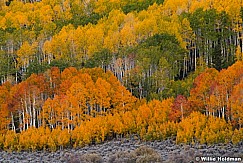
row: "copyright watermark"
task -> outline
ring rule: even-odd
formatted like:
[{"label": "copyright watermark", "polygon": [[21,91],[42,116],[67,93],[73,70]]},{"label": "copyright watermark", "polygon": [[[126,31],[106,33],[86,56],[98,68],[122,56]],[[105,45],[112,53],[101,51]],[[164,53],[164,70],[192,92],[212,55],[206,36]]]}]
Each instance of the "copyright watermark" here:
[{"label": "copyright watermark", "polygon": [[198,163],[199,161],[204,162],[242,162],[243,160],[241,157],[227,157],[229,156],[225,157],[220,157],[204,156],[197,156],[195,159]]}]

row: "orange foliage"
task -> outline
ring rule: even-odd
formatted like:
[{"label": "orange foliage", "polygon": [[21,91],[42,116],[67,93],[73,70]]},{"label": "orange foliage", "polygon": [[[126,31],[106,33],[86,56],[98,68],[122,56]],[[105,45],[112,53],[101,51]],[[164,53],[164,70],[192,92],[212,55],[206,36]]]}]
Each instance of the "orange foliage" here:
[{"label": "orange foliage", "polygon": [[[33,75],[25,81],[17,85],[12,86],[7,83],[1,86],[0,101],[1,120],[0,123],[1,131],[7,132],[0,136],[0,148],[12,150],[19,149],[31,150],[44,149],[56,150],[71,145],[75,147],[80,147],[86,144],[99,143],[115,136],[128,136],[132,134],[137,134],[142,139],[148,140],[161,139],[165,139],[169,137],[176,137],[177,143],[192,143],[196,142],[205,143],[226,143],[232,140],[236,144],[242,137],[242,129],[232,131],[231,123],[227,123],[224,119],[216,118],[216,116],[229,120],[231,119],[237,122],[239,128],[241,127],[243,118],[241,114],[242,102],[242,62],[239,61],[227,69],[219,72],[214,69],[208,69],[195,79],[194,87],[191,91],[191,95],[188,99],[180,95],[175,98],[169,98],[161,101],[157,100],[153,100],[149,102],[145,100],[138,100],[109,72],[104,73],[101,69],[83,69],[79,71],[74,68],[65,69],[61,74],[58,68],[53,68],[43,75]],[[8,111],[20,115],[19,120],[19,128],[21,133],[17,134],[13,131],[5,131],[9,126],[9,115]],[[201,109],[206,115],[197,112],[190,112]]]}]

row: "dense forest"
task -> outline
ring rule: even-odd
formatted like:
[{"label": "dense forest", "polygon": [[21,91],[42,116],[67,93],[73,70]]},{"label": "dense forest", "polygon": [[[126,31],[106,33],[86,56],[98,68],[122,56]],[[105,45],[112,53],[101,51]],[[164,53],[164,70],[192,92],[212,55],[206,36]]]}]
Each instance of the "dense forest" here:
[{"label": "dense forest", "polygon": [[162,140],[173,137],[177,143],[237,143],[243,140],[243,28],[243,2],[239,0],[224,1],[220,0],[153,0],[149,1],[143,0],[61,0],[26,0],[22,1],[11,0],[0,2],[0,132],[0,149],[9,150],[40,150],[45,149],[54,150],[65,147],[79,147],[93,143],[99,143],[117,137],[127,137],[135,135],[143,140]]}]

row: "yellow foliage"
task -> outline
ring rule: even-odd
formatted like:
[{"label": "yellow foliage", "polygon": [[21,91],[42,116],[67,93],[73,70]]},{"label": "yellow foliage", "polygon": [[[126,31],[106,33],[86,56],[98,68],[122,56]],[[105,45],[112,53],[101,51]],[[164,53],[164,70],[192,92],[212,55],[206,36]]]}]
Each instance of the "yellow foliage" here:
[{"label": "yellow foliage", "polygon": [[56,151],[57,150],[57,146],[55,142],[52,137],[49,137],[47,144],[49,149],[52,151]]},{"label": "yellow foliage", "polygon": [[57,142],[58,146],[65,147],[68,145],[69,145],[70,141],[70,134],[69,134],[67,129],[62,130],[58,135],[57,138]]},{"label": "yellow foliage", "polygon": [[243,53],[241,52],[241,48],[239,45],[236,50],[235,56],[236,54],[236,60],[238,61],[242,61],[243,59]]},{"label": "yellow foliage", "polygon": [[4,148],[6,150],[11,150],[9,151],[15,150],[17,149],[18,139],[18,134],[17,134],[13,131],[7,131],[5,135]]},{"label": "yellow foliage", "polygon": [[50,135],[50,132],[46,132],[44,128],[42,127],[38,128],[40,129],[34,128],[30,128],[27,130],[22,132],[19,136],[19,148],[22,149],[26,150],[30,150],[34,151],[38,149],[44,149],[46,148],[48,136]]},{"label": "yellow foliage", "polygon": [[4,139],[5,141],[4,136],[5,138],[4,134],[0,134],[0,149],[3,149],[4,145]]},{"label": "yellow foliage", "polygon": [[47,127],[45,128],[41,126],[42,127],[38,128],[38,133],[40,137],[39,142],[39,149],[43,149],[46,150],[48,142],[49,137],[51,133],[50,129]]},{"label": "yellow foliage", "polygon": [[233,131],[232,140],[233,144],[236,144],[242,141],[243,139],[243,128],[238,129],[240,130],[236,129]]},{"label": "yellow foliage", "polygon": [[18,55],[17,61],[18,59],[19,66],[21,66],[25,67],[29,65],[30,61],[34,55],[36,50],[37,44],[37,42],[32,43],[34,44],[29,44],[26,40],[21,47],[17,52],[17,57]]},{"label": "yellow foliage", "polygon": [[180,122],[177,134],[177,143],[191,143],[197,141],[201,143],[207,143],[211,144],[216,143],[229,143],[232,137],[232,128],[230,124],[226,124],[228,123],[223,119],[218,118],[210,116],[208,117],[200,113],[194,112],[188,117]]}]

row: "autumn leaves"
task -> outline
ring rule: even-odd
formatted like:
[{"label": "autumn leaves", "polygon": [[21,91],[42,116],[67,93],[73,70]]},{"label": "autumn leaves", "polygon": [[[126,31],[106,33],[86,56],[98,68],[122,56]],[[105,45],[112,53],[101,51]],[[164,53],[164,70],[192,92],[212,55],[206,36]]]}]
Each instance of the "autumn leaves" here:
[{"label": "autumn leaves", "polygon": [[241,120],[242,118],[240,113],[242,109],[242,86],[241,88],[242,82],[242,71],[243,73],[242,61],[238,61],[227,69],[224,69],[219,72],[214,69],[208,69],[197,77],[194,82],[195,86],[191,91],[191,95],[190,98],[193,103],[200,108],[204,108],[203,112],[204,112],[208,115],[216,116],[220,118],[221,117],[227,120],[231,120],[237,122],[241,127],[242,123]]},{"label": "autumn leaves", "polygon": [[239,142],[243,138],[242,121],[242,62],[239,61],[227,69],[219,72],[214,69],[208,69],[202,73],[195,79],[194,86],[188,98],[180,95],[175,98],[169,98],[161,101],[155,100],[148,102],[142,99],[138,99],[132,96],[118,81],[110,72],[104,73],[100,68],[92,69],[84,69],[78,70],[71,67],[66,69],[62,72],[55,67],[40,75],[33,75],[25,81],[13,86],[8,83],[1,86],[1,117],[1,124],[0,147],[7,150],[26,150],[47,149],[54,150],[68,146],[80,147],[87,144],[104,142],[106,140],[119,136],[128,136],[132,134],[137,134],[142,140],[153,140],[157,139],[161,140],[175,136],[177,143],[226,143],[231,141],[235,143]]},{"label": "autumn leaves", "polygon": [[[243,2],[234,1],[234,6],[225,1],[189,1],[173,1],[166,0],[163,5],[154,4],[149,6],[146,10],[135,10],[127,13],[122,11],[126,5],[132,5],[138,2],[124,0],[102,1],[80,1],[76,0],[58,1],[44,0],[38,3],[25,3],[13,1],[10,6],[3,6],[0,15],[0,44],[1,48],[0,55],[1,80],[0,93],[0,148],[25,150],[48,149],[55,150],[59,147],[71,145],[78,147],[94,142],[98,143],[117,136],[139,135],[141,139],[151,140],[175,137],[178,143],[198,142],[202,143],[237,142],[242,139],[243,112],[242,81],[242,69],[241,22],[240,8]],[[213,68],[207,69],[195,79],[193,87],[190,91],[194,77],[185,78],[191,73],[197,74],[206,67],[215,67],[219,70],[232,64],[237,60],[230,68],[219,71]],[[88,18],[90,23],[83,24],[76,20],[82,16]],[[105,71],[99,68],[89,69],[80,69],[69,67],[63,64],[72,65],[80,68],[87,67],[102,67]],[[11,77],[15,79],[15,86],[5,81],[11,81]],[[91,20],[93,14],[97,14],[101,17]],[[52,67],[56,63],[63,68]],[[126,85],[130,92],[122,85]],[[142,98],[148,98],[148,102]],[[31,72],[38,72],[38,75]],[[30,71],[31,67],[35,70]]]}]

